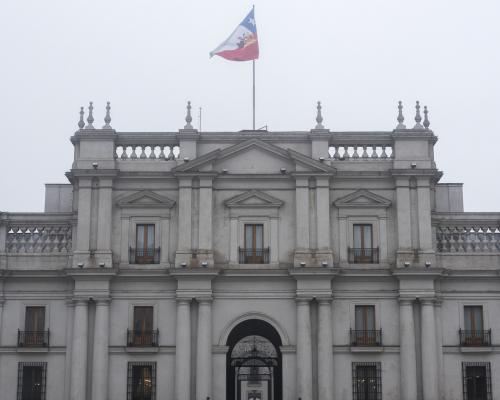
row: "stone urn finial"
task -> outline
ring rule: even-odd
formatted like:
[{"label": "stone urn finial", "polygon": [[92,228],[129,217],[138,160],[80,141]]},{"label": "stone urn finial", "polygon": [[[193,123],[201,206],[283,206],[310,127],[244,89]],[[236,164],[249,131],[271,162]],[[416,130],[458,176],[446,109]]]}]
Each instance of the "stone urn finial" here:
[{"label": "stone urn finial", "polygon": [[86,129],[95,129],[93,125],[94,120],[93,113],[93,102],[89,102],[89,108],[88,106],[89,112],[87,119],[87,124]]},{"label": "stone urn finial", "polygon": [[324,126],[322,125],[323,119],[321,111],[322,110],[321,103],[319,100],[317,103],[317,114],[316,119],[317,125],[316,123],[315,129],[324,129]]},{"label": "stone urn finial", "polygon": [[80,118],[78,124],[78,126],[80,130],[84,128],[85,127],[84,116],[84,107],[82,106],[79,113],[80,114]]},{"label": "stone urn finial", "polygon": [[423,129],[423,127],[421,124],[422,118],[420,112],[420,106],[419,101],[416,101],[416,107],[415,105],[416,111],[415,119],[416,123],[413,129]]},{"label": "stone urn finial", "polygon": [[112,129],[111,124],[110,126],[111,118],[110,112],[111,106],[110,108],[110,103],[108,100],[106,107],[106,114],[104,120],[105,124],[103,127],[103,129]]},{"label": "stone urn finial", "polygon": [[193,129],[193,127],[191,124],[192,120],[191,111],[191,102],[189,101],[188,100],[186,110],[187,108],[187,113],[185,118],[186,124],[184,127],[184,129]]},{"label": "stone urn finial", "polygon": [[398,124],[396,128],[397,129],[406,129],[406,125],[404,123],[403,108],[402,101],[399,101],[398,104],[398,116],[397,118]]},{"label": "stone urn finial", "polygon": [[428,130],[430,125],[430,122],[428,118],[428,111],[427,106],[424,106],[424,112],[423,110],[424,116],[424,118],[423,125],[426,130]]}]

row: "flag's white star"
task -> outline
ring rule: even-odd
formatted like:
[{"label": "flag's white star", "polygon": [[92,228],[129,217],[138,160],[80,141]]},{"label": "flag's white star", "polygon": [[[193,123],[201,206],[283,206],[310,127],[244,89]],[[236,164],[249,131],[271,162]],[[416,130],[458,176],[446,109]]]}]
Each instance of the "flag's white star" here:
[{"label": "flag's white star", "polygon": [[255,22],[254,18],[250,18],[248,21],[248,23],[254,26],[255,26]]}]

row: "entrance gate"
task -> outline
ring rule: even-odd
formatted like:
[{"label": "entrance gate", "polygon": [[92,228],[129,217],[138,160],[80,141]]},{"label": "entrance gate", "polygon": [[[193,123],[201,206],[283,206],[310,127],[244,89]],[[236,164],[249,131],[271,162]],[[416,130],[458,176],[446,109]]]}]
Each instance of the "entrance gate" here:
[{"label": "entrance gate", "polygon": [[229,349],[227,357],[226,382],[227,386],[226,395],[226,400],[282,400],[282,367],[280,346],[281,338],[275,329],[268,323],[261,320],[254,319],[245,321],[237,325],[229,335],[227,343]]}]

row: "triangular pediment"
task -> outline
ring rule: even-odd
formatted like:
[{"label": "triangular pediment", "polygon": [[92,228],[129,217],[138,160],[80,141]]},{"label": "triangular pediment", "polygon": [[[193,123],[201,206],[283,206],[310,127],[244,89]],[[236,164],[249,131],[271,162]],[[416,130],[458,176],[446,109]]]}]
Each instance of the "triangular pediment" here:
[{"label": "triangular pediment", "polygon": [[[286,168],[288,172],[298,171],[325,174],[335,173],[336,169],[323,162],[317,161],[307,156],[290,149],[285,149],[260,139],[254,138],[239,143],[224,149],[218,149],[173,168],[173,172],[183,173],[204,171],[207,172],[211,170],[215,172],[219,170],[228,169],[229,172],[244,173],[280,173],[281,168]],[[231,158],[238,162],[230,163]],[[232,169],[231,165],[236,165]]]},{"label": "triangular pediment", "polygon": [[117,200],[116,204],[120,207],[125,208],[171,208],[175,205],[175,201],[151,191],[144,190],[128,195],[126,195]]},{"label": "triangular pediment", "polygon": [[366,208],[381,207],[386,208],[391,205],[391,201],[381,196],[367,190],[358,190],[348,195],[336,200],[334,203],[336,207],[349,207]]},{"label": "triangular pediment", "polygon": [[250,190],[226,200],[225,205],[230,208],[278,208],[283,205],[283,201],[263,192],[255,190]]}]

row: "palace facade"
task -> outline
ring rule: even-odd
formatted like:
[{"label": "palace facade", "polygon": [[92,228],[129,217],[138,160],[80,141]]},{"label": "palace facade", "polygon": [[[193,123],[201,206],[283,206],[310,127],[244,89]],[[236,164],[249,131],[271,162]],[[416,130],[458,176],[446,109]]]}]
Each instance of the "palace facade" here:
[{"label": "palace facade", "polygon": [[500,359],[500,213],[464,212],[461,183],[443,183],[433,155],[437,138],[429,128],[428,110],[416,107],[415,123],[405,125],[400,103],[396,129],[380,132],[337,132],[324,128],[319,102],[314,130],[298,132],[241,131],[237,132],[200,132],[193,128],[189,104],[184,128],[176,132],[117,132],[111,126],[109,102],[103,129],[95,128],[92,103],[85,123],[82,107],[78,129],[71,138],[75,160],[66,174],[69,184],[46,184],[45,213],[0,213],[0,396],[2,400],[382,400],[500,400]]}]

